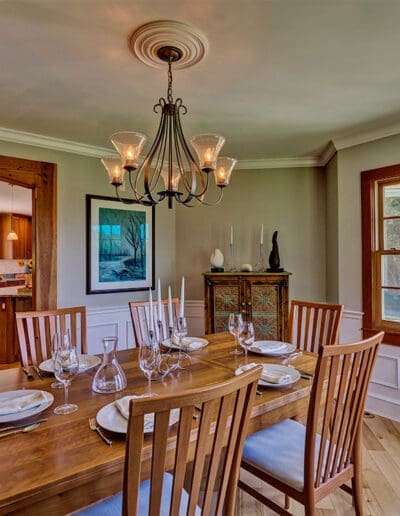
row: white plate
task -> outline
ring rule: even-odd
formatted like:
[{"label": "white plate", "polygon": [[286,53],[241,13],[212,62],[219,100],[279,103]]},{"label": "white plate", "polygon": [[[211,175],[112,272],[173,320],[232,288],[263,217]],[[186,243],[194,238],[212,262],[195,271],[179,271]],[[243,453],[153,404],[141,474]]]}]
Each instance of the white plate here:
[{"label": "white plate", "polygon": [[[197,337],[185,337],[181,340],[183,341],[182,349],[176,344],[169,339],[165,339],[162,344],[172,349],[180,349],[183,351],[196,351],[208,345],[208,341],[206,339]],[[193,348],[190,347],[193,346]]]},{"label": "white plate", "polygon": [[259,385],[264,386],[275,388],[285,387],[293,384],[301,378],[300,374],[298,370],[294,368],[282,365],[272,364],[263,364],[263,369],[266,373],[269,372],[273,374],[282,374],[289,375],[290,379],[285,382],[279,383],[271,383],[261,379],[259,381]]},{"label": "white plate", "polygon": [[[278,356],[289,353],[292,353],[297,347],[293,344],[279,341],[267,340],[261,340],[255,342],[249,349],[251,352],[267,356]],[[263,348],[259,350],[252,347],[255,345]]]},{"label": "white plate", "polygon": [[54,400],[54,396],[50,393],[46,391],[42,391],[35,389],[19,389],[21,390],[8,391],[0,393],[0,400],[4,401],[10,398],[12,398],[19,394],[21,395],[32,394],[37,392],[41,392],[47,400],[35,407],[15,413],[11,414],[5,414],[0,416],[0,423],[6,423],[21,420],[40,413],[47,409],[52,404]]},{"label": "white plate", "polygon": [[[128,421],[121,415],[114,402],[112,402],[99,410],[96,416],[96,420],[101,427],[105,429],[113,432],[126,434],[127,430]],[[145,416],[144,429],[144,433],[153,432],[154,418],[153,414],[146,414]],[[172,409],[170,416],[170,426],[176,423],[179,419],[179,409]]]},{"label": "white plate", "polygon": [[[82,354],[78,355],[79,365],[79,373],[85,372],[97,366],[101,363],[101,358],[94,355]],[[54,364],[53,359],[49,359],[39,364],[39,369],[47,373],[54,373]]]}]

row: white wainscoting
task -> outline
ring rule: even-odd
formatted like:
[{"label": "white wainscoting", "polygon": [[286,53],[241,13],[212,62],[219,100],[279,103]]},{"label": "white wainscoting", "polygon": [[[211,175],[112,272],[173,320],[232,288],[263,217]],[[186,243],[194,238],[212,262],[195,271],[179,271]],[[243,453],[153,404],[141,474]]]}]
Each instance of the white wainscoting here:
[{"label": "white wainscoting", "polygon": [[[380,351],[372,377],[368,395],[366,408],[369,412],[400,421],[400,347],[383,344]],[[130,313],[127,306],[104,308],[87,308],[87,317],[88,349],[89,353],[102,353],[102,337],[109,335],[117,336],[119,340],[118,349],[127,349],[135,346]],[[362,313],[351,311],[344,311],[340,336],[340,343],[357,341],[361,339]],[[196,336],[204,336],[204,302],[200,301],[187,301],[185,305],[185,312],[188,322],[189,334]]]}]

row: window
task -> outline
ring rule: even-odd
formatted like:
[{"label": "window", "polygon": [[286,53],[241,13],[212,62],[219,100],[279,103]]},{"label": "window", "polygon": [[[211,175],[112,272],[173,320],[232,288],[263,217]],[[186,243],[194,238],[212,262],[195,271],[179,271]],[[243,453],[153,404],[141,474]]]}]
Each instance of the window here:
[{"label": "window", "polygon": [[364,318],[363,331],[365,338],[380,330],[386,331],[385,342],[400,345],[400,165],[362,172],[361,176],[362,190],[362,236],[363,258],[363,304]]}]

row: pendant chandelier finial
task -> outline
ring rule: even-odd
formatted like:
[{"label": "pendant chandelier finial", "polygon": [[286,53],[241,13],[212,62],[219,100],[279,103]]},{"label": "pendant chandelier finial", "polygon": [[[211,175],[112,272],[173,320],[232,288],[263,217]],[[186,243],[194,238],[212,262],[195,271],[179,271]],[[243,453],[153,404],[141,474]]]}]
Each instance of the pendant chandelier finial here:
[{"label": "pendant chandelier finial", "polygon": [[[182,58],[184,52],[175,45],[162,45],[157,50],[157,57],[168,65],[168,79],[166,99],[161,97],[153,109],[156,113],[160,113],[160,120],[158,130],[150,149],[140,164],[140,156],[147,139],[145,135],[135,132],[126,131],[113,134],[111,140],[121,159],[105,158],[102,161],[108,173],[110,183],[115,186],[118,199],[126,203],[138,203],[149,206],[158,204],[167,198],[169,208],[172,208],[173,200],[185,206],[193,207],[196,201],[206,205],[217,204],[222,199],[223,188],[229,185],[230,175],[237,161],[232,158],[218,158],[220,150],[225,142],[225,138],[215,134],[203,134],[193,137],[189,140],[199,160],[194,159],[193,152],[185,138],[181,124],[180,115],[187,114],[187,109],[180,97],[174,101],[172,89],[173,79],[171,66]],[[126,182],[125,174],[133,193],[133,199],[129,200],[120,198],[119,188]],[[209,176],[213,172],[217,192],[212,202],[206,198],[212,183]]]}]

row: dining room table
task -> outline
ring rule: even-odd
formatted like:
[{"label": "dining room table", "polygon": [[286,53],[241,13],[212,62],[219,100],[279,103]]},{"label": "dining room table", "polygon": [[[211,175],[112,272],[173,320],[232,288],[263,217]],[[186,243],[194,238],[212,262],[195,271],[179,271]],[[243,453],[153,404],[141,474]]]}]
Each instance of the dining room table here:
[{"label": "dining room table", "polygon": [[[63,515],[122,490],[126,435],[102,428],[107,437],[113,442],[109,446],[89,426],[88,420],[97,416],[100,410],[127,395],[139,395],[146,392],[148,382],[138,364],[138,348],[117,351],[117,356],[127,378],[127,387],[122,391],[109,394],[99,394],[91,389],[95,368],[74,376],[69,391],[69,401],[78,405],[78,411],[67,415],[54,415],[54,407],[64,401],[63,389],[51,389],[50,385],[54,379],[50,374],[40,378],[33,368],[29,369],[30,377],[20,368],[13,368],[0,371],[0,393],[23,389],[37,389],[52,394],[55,400],[48,408],[30,419],[47,419],[32,431],[2,437],[2,429],[9,425],[5,423],[0,423],[0,514]],[[236,342],[228,332],[205,335],[209,345],[190,353],[191,363],[189,367],[171,372],[160,380],[152,382],[152,389],[159,394],[173,393],[217,383],[231,378],[239,366],[244,363],[244,356],[231,354]],[[316,362],[316,355],[305,352],[293,357],[291,365],[305,373],[296,381],[288,385],[271,387],[259,385],[248,427],[248,434],[290,417],[306,413]],[[248,362],[254,363],[282,364],[283,357],[249,353]],[[150,462],[151,443],[151,439],[144,444],[142,462]],[[142,467],[144,476],[149,468]]]}]

